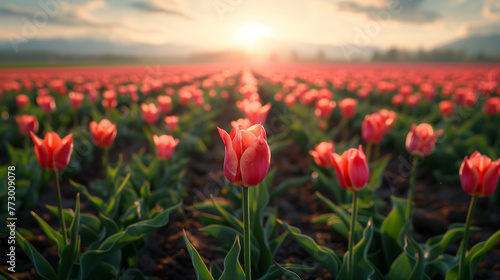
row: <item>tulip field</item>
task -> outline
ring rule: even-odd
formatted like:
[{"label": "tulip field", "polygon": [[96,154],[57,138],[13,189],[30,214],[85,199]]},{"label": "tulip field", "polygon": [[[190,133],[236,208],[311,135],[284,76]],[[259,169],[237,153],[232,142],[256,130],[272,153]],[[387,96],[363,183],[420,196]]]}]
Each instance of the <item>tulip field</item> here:
[{"label": "tulip field", "polygon": [[0,69],[0,203],[0,219],[5,222],[0,228],[0,279],[196,279],[235,280],[314,279],[447,279],[500,279],[500,64],[338,64],[276,63],[245,65],[208,63],[173,65]]}]

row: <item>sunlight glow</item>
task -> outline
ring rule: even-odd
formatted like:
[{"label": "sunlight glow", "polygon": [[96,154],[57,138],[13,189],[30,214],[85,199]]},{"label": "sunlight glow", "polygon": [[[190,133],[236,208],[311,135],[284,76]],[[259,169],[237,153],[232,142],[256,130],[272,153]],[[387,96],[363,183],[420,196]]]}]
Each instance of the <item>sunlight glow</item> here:
[{"label": "sunlight glow", "polygon": [[247,24],[236,30],[234,36],[235,42],[249,49],[256,48],[259,44],[260,38],[271,35],[271,30],[265,27],[255,24]]}]

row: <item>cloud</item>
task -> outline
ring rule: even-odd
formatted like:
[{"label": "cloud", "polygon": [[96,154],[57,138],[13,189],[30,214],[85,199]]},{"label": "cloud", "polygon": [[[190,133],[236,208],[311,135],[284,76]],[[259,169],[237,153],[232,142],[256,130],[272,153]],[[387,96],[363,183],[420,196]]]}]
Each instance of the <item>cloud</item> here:
[{"label": "cloud", "polygon": [[472,23],[463,25],[460,31],[460,34],[465,37],[468,36],[481,36],[500,35],[500,22],[483,22],[479,23]]},{"label": "cloud", "polygon": [[482,14],[485,18],[495,20],[500,19],[500,1],[496,0],[488,0],[484,2],[484,5],[482,10]]},{"label": "cloud", "polygon": [[0,7],[0,15],[3,16],[26,17],[31,17],[33,16],[33,12],[26,11],[13,6],[3,6],[5,7]]},{"label": "cloud", "polygon": [[194,15],[192,14],[182,2],[175,0],[160,1],[158,0],[146,0],[148,1],[135,2],[131,3],[131,6],[136,9],[144,12],[151,13],[172,15],[182,17],[191,20],[195,19]]},{"label": "cloud", "polygon": [[433,11],[423,9],[420,7],[424,0],[401,0],[397,2],[389,0],[385,0],[378,5],[362,5],[354,1],[350,1],[340,2],[337,8],[341,11],[364,14],[370,17],[372,13],[380,12],[385,10],[389,11],[391,9],[399,11],[391,14],[391,19],[397,21],[405,23],[432,23],[442,18],[441,15]]}]

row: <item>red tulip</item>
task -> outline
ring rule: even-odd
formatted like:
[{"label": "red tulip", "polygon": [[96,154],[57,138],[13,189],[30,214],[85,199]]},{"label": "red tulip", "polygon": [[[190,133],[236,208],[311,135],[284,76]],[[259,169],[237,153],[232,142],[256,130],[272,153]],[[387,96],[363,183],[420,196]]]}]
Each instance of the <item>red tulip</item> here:
[{"label": "red tulip", "polygon": [[114,108],[117,106],[116,96],[116,92],[113,90],[106,90],[105,92],[104,90],[103,96],[104,100],[102,102],[102,106],[107,109]]},{"label": "red tulip", "polygon": [[500,160],[493,161],[485,155],[482,155],[477,151],[472,154],[470,158],[465,157],[459,172],[462,186],[465,193],[474,196],[488,196],[494,193],[497,186],[500,173]]},{"label": "red tulip", "polygon": [[347,118],[353,118],[356,112],[357,101],[354,99],[350,98],[346,98],[339,102],[339,107],[341,114],[342,117]]},{"label": "red tulip", "polygon": [[450,116],[453,112],[454,108],[454,104],[452,101],[446,100],[444,100],[439,103],[439,110],[441,115],[444,116]]},{"label": "red tulip", "polygon": [[339,182],[342,188],[347,190],[358,191],[365,187],[369,179],[369,170],[366,157],[360,144],[358,149],[352,148],[345,152],[341,155],[334,153],[331,154],[333,165],[336,171]]},{"label": "red tulip", "polygon": [[422,123],[417,126],[413,123],[411,130],[408,134],[406,140],[406,148],[411,154],[421,156],[425,156],[429,155],[432,151],[439,135],[443,133],[442,128],[434,133],[432,126],[426,123]]},{"label": "red tulip", "polygon": [[239,101],[236,103],[237,107],[241,110],[250,121],[253,124],[264,124],[266,120],[267,116],[268,113],[271,108],[271,104],[269,103],[263,106],[262,105],[259,101],[251,101],[247,99],[243,99],[245,100]]},{"label": "red tulip", "polygon": [[386,111],[375,113],[370,115],[366,115],[364,120],[362,124],[362,137],[365,142],[370,142],[377,143],[381,141],[386,132],[390,130],[394,121],[396,117],[394,112],[385,110]]},{"label": "red tulip", "polygon": [[153,124],[157,122],[159,117],[159,112],[155,104],[153,103],[147,104],[143,103],[142,105],[141,103],[142,117],[144,121],[144,122]]},{"label": "red tulip", "polygon": [[243,129],[247,129],[252,125],[250,121],[247,119],[240,118],[240,119],[231,122],[231,126],[234,127],[238,125],[241,125]]},{"label": "red tulip", "polygon": [[403,102],[405,97],[403,95],[399,94],[395,95],[394,95],[391,100],[391,104],[394,106],[400,106]]},{"label": "red tulip", "polygon": [[500,97],[491,97],[486,100],[486,101],[483,108],[483,112],[488,115],[492,115],[499,114],[500,112]]},{"label": "red tulip", "polygon": [[72,134],[67,135],[62,139],[54,132],[48,132],[43,140],[39,138],[31,131],[31,136],[34,144],[36,155],[40,164],[42,168],[49,170],[61,170],[65,168],[69,162],[73,148],[73,139]]},{"label": "red tulip", "polygon": [[74,109],[77,109],[81,107],[83,99],[84,99],[84,95],[81,93],[74,92],[70,92],[68,95],[69,99],[69,106]]},{"label": "red tulip", "polygon": [[265,129],[261,124],[256,124],[245,130],[241,125],[235,126],[229,134],[222,129],[218,128],[219,133],[225,145],[224,173],[227,179],[231,182],[239,186],[243,186],[248,187],[257,185],[264,179],[267,174],[269,168],[271,155],[267,140]]},{"label": "red tulip", "polygon": [[163,159],[170,159],[172,156],[175,149],[175,148],[179,142],[179,140],[178,139],[174,139],[172,136],[168,135],[160,135],[162,136],[153,135],[154,145],[155,143],[156,149],[156,154],[158,158]]},{"label": "red tulip", "polygon": [[99,124],[94,121],[90,122],[89,127],[93,141],[99,147],[110,147],[113,142],[116,136],[117,132],[116,125],[112,123],[107,119],[103,119]]},{"label": "red tulip", "polygon": [[166,123],[167,127],[169,130],[173,130],[177,127],[178,123],[178,117],[176,116],[168,116],[164,118],[164,120]]},{"label": "red tulip", "polygon": [[331,101],[325,98],[321,98],[323,99],[319,99],[316,103],[315,115],[320,118],[328,118],[331,114],[332,110],[335,108],[336,104],[336,102],[335,101]]},{"label": "red tulip", "polygon": [[44,112],[52,112],[56,109],[56,105],[54,97],[49,95],[45,95],[47,96],[38,96],[36,99],[37,103],[41,108]]},{"label": "red tulip", "polygon": [[38,132],[39,124],[37,119],[36,116],[32,115],[21,115],[20,117],[18,116],[15,117],[19,130],[22,135],[28,136],[32,132],[36,134]]},{"label": "red tulip", "polygon": [[325,168],[334,166],[333,165],[331,154],[334,152],[334,145],[332,141],[328,142],[323,142],[317,145],[316,145],[314,150],[309,151],[309,153],[314,159],[316,163],[320,166]]},{"label": "red tulip", "polygon": [[28,96],[23,94],[20,94],[16,96],[16,103],[18,108],[21,109],[25,108],[28,104],[29,102],[29,98]]},{"label": "red tulip", "polygon": [[168,96],[161,95],[157,97],[158,105],[159,108],[161,112],[167,114],[169,113],[171,109],[171,106],[172,100],[170,96]]}]

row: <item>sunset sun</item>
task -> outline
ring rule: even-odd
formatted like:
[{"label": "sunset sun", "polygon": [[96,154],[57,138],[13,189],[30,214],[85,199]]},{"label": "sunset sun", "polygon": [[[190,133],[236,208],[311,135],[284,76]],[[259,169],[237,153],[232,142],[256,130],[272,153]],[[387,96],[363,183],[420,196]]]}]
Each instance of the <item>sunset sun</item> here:
[{"label": "sunset sun", "polygon": [[239,44],[245,46],[245,48],[256,48],[259,44],[262,37],[269,36],[272,34],[270,29],[257,24],[246,24],[241,27],[235,31],[234,36],[235,41]]}]

